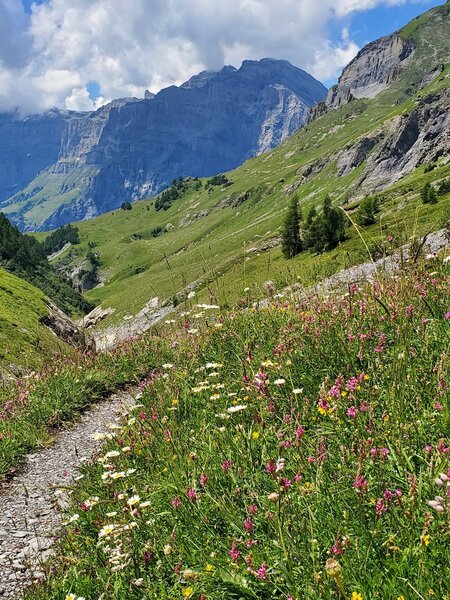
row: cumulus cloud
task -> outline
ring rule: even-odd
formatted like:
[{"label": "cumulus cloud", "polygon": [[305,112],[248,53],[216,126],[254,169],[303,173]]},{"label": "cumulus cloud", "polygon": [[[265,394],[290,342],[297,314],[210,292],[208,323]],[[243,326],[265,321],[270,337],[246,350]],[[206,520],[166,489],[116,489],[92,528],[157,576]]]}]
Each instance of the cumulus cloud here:
[{"label": "cumulus cloud", "polygon": [[[332,78],[358,51],[357,45],[351,40],[347,30],[340,43],[333,45],[328,39],[327,28],[331,21],[343,19],[355,11],[367,10],[381,4],[387,5],[402,4],[412,0],[283,0],[130,0],[46,0],[40,4],[34,4],[30,15],[25,14],[20,0],[0,0],[0,110],[41,111],[56,105],[78,110],[91,110],[110,99],[126,96],[142,97],[146,89],[155,92],[168,85],[179,84],[203,69],[217,69],[228,63],[238,66],[243,59],[256,59],[264,57],[283,58],[325,80]],[[90,81],[98,82],[102,98],[91,100],[87,86]]]}]

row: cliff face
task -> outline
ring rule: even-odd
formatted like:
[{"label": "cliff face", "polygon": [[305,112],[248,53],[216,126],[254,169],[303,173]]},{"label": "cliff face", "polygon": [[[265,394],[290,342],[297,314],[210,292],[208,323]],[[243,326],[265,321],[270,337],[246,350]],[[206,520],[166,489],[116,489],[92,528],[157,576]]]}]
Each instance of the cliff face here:
[{"label": "cliff face", "polygon": [[[26,230],[52,228],[71,221],[89,218],[118,207],[124,201],[139,199],[158,192],[180,176],[208,176],[235,168],[248,158],[275,147],[306,122],[310,107],[325,97],[327,89],[308,74],[285,61],[264,59],[260,61],[245,61],[240,68],[226,67],[217,73],[202,73],[179,87],[170,87],[153,96],[149,93],[143,100],[133,99],[113,102],[93,113],[71,114],[69,119],[63,119],[58,143],[56,134],[51,153],[43,157],[35,174],[44,169],[36,179],[23,177],[19,183],[10,184],[0,197],[8,205],[9,217]],[[11,198],[10,190],[21,192]],[[57,196],[61,197],[61,203],[55,202]]]},{"label": "cliff face", "polygon": [[330,89],[325,102],[328,108],[336,108],[348,102],[353,98],[372,98],[387,88],[390,82],[396,79],[408,60],[412,59],[414,48],[413,43],[404,40],[397,34],[382,38],[364,47],[344,70],[337,85]]},{"label": "cliff face", "polygon": [[356,99],[372,99],[395,83],[401,80],[400,88],[409,93],[422,86],[439,73],[440,66],[448,60],[449,54],[450,26],[450,1],[444,5],[437,7],[418,17],[398,31],[366,45],[345,68],[336,85],[331,87],[325,100],[317,104],[309,113],[308,120],[310,122],[320,117],[327,111],[338,108]]}]

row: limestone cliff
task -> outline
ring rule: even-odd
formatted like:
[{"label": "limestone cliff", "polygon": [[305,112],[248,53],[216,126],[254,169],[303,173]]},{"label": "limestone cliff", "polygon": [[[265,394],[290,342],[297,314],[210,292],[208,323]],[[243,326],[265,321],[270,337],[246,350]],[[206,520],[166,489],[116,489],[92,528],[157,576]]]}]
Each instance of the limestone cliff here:
[{"label": "limestone cliff", "polygon": [[[89,218],[118,207],[122,202],[139,199],[158,192],[180,176],[209,176],[235,168],[248,158],[275,147],[306,122],[309,108],[326,96],[326,88],[311,76],[286,61],[264,59],[260,61],[245,61],[239,69],[229,66],[216,73],[201,73],[179,87],[171,86],[155,95],[147,94],[144,99],[126,99],[113,102],[92,113],[72,113],[62,120],[57,154],[54,149],[58,144],[57,134],[51,152],[41,160],[33,176],[31,169],[18,181],[13,180],[0,195],[0,206],[7,206],[8,216],[24,230],[52,228],[71,221]],[[6,136],[0,122],[0,141]],[[23,137],[31,136],[33,132],[24,132]]]}]

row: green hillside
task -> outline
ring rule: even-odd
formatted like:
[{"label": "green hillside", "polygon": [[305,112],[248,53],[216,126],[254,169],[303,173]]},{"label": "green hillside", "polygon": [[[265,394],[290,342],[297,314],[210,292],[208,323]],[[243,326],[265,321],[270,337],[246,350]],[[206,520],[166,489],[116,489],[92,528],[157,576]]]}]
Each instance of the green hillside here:
[{"label": "green hillside", "polygon": [[[448,458],[450,417],[445,379],[448,375],[448,281],[442,261],[434,258],[404,271],[326,298],[311,297],[296,303],[275,301],[256,311],[207,311],[197,320],[195,307],[165,331],[172,339],[173,359],[158,356],[153,376],[142,385],[137,407],[97,433],[106,440],[102,451],[84,466],[77,486],[65,485],[56,494],[69,490],[71,503],[57,557],[51,564],[46,582],[25,594],[29,600],[141,600],[146,599],[239,600],[393,600],[449,597],[449,502],[444,497],[450,475]],[[187,319],[196,324],[188,331],[183,324]]]},{"label": "green hillside", "polygon": [[[415,54],[401,78],[372,100],[356,100],[326,114],[298,132],[274,151],[250,160],[226,176],[231,184],[206,186],[206,181],[192,181],[167,210],[155,210],[155,198],[133,204],[132,210],[118,210],[79,225],[82,244],[67,251],[57,260],[66,268],[82,263],[90,249],[97,254],[106,280],[105,284],[87,293],[88,300],[118,309],[104,324],[121,321],[125,316],[137,313],[148,300],[156,296],[167,303],[190,283],[194,285],[202,298],[213,296],[224,305],[233,304],[245,287],[255,286],[255,296],[263,281],[271,279],[282,286],[298,278],[302,284],[308,284],[345,266],[370,259],[365,245],[378,257],[387,235],[393,236],[397,244],[442,226],[448,215],[448,195],[440,198],[436,205],[422,204],[419,192],[428,180],[436,185],[450,176],[450,166],[442,155],[431,168],[425,163],[396,181],[396,177],[381,179],[375,187],[364,180],[368,161],[379,146],[378,141],[360,165],[341,176],[338,163],[344,149],[352,150],[362,139],[379,134],[392,135],[399,121],[425,108],[438,97],[444,110],[450,103],[447,92],[450,87],[448,58],[450,54],[449,4],[431,11],[399,33],[415,40]],[[303,253],[291,261],[283,260],[277,241],[290,197],[296,192],[304,215],[312,205],[319,207],[328,192],[335,205],[344,205],[351,216],[364,196],[369,194],[377,187],[381,211],[375,224],[363,230],[364,245],[354,228],[348,229],[348,239],[335,251],[321,255]],[[431,72],[430,81],[423,83],[424,76]]]},{"label": "green hillside", "polygon": [[41,324],[41,319],[49,314],[47,300],[42,292],[27,282],[0,268],[0,379],[19,375],[25,371],[38,369],[51,360],[54,352],[58,352],[68,355],[73,351],[70,346],[61,340],[47,327]]}]

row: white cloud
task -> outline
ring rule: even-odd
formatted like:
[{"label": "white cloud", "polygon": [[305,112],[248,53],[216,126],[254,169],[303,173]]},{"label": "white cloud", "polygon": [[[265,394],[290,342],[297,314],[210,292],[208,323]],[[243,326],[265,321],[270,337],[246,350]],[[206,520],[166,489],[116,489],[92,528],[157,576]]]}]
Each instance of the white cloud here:
[{"label": "white cloud", "polygon": [[327,28],[331,20],[344,18],[353,12],[368,9],[380,4],[393,5],[415,0],[192,0],[67,0],[49,0],[33,7],[31,16],[25,15],[20,0],[0,0],[0,110],[10,110],[20,106],[22,112],[44,110],[55,105],[76,109],[90,110],[98,105],[90,99],[86,84],[91,81],[98,82],[103,100],[124,96],[143,96],[145,88],[155,92],[163,87],[180,83],[204,69],[216,69],[226,64],[238,65],[245,58],[255,59],[264,57],[283,58],[325,80],[334,76],[359,50],[347,31],[340,43],[334,46],[328,39]]}]

